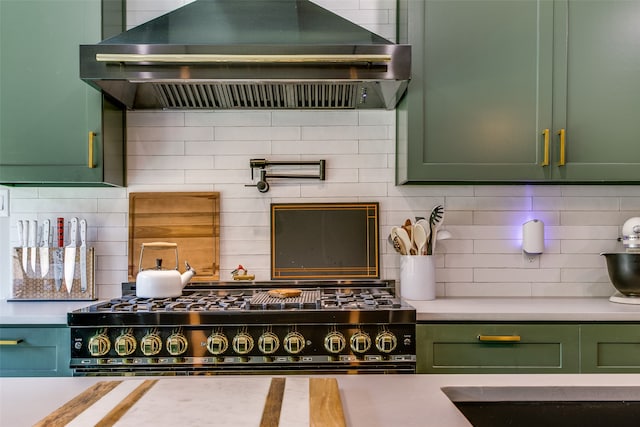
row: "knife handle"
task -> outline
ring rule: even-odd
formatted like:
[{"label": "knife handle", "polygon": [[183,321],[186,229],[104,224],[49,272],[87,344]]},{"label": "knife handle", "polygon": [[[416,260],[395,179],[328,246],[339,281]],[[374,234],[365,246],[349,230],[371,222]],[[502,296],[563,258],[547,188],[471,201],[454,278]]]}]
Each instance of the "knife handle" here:
[{"label": "knife handle", "polygon": [[81,245],[86,245],[87,229],[87,223],[85,219],[81,219],[80,222],[80,237]]},{"label": "knife handle", "polygon": [[33,221],[29,221],[29,247],[36,247],[37,241],[37,221],[35,220],[31,220]]},{"label": "knife handle", "polygon": [[63,247],[64,245],[64,218],[58,216],[57,221],[58,242],[57,246],[59,247]]},{"label": "knife handle", "polygon": [[78,221],[78,217],[74,217],[71,219],[70,232],[70,236],[69,240],[71,246],[77,246]]},{"label": "knife handle", "polygon": [[50,229],[50,220],[48,219],[43,222],[43,225],[41,237],[41,245],[39,246],[45,247],[49,247]]},{"label": "knife handle", "polygon": [[24,239],[23,222],[22,220],[18,220],[17,223],[18,236],[19,242],[19,246],[25,247],[24,246]]}]

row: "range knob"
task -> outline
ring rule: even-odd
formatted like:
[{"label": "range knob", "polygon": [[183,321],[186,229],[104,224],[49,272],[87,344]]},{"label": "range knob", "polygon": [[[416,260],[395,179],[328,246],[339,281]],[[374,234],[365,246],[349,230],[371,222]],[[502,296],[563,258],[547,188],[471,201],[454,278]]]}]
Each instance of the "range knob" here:
[{"label": "range knob", "polygon": [[187,350],[188,346],[188,342],[186,337],[181,333],[177,332],[172,334],[167,338],[166,342],[166,346],[167,350],[170,354],[174,356],[182,354]]},{"label": "range knob", "polygon": [[99,331],[93,336],[89,339],[88,346],[89,353],[93,356],[102,356],[108,353],[110,349],[111,345],[110,341],[105,331]]},{"label": "range knob", "polygon": [[135,338],[130,331],[123,331],[116,339],[114,345],[116,353],[120,356],[126,356],[132,354],[136,350],[137,346],[137,342]]},{"label": "range knob", "polygon": [[145,356],[152,356],[157,354],[161,351],[162,347],[162,339],[157,333],[153,332],[149,332],[142,338],[140,343],[142,352]]},{"label": "range knob", "polygon": [[331,353],[337,354],[341,352],[345,348],[346,344],[346,339],[343,334],[337,331],[330,332],[325,338],[324,343],[325,349]]},{"label": "range knob", "polygon": [[396,348],[397,344],[397,339],[395,335],[391,332],[387,331],[382,331],[376,336],[375,343],[377,349],[381,352],[386,353],[390,353]]},{"label": "range knob", "polygon": [[305,339],[303,335],[295,331],[291,331],[284,338],[284,343],[283,345],[286,351],[291,354],[297,354],[301,352],[305,346]]},{"label": "range knob", "polygon": [[360,330],[352,335],[350,342],[350,346],[353,351],[359,353],[363,353],[367,351],[371,346],[371,339],[369,335],[365,332]]},{"label": "range knob", "polygon": [[207,349],[210,353],[214,355],[218,355],[222,354],[227,350],[229,343],[228,339],[222,332],[216,332],[212,334],[207,338]]},{"label": "range knob", "polygon": [[275,333],[267,331],[260,336],[258,342],[258,347],[260,351],[264,354],[272,354],[276,352],[279,347],[280,343],[279,339]]},{"label": "range knob", "polygon": [[253,349],[254,345],[254,341],[252,336],[246,332],[239,332],[233,339],[232,346],[234,351],[238,354],[247,354]]}]

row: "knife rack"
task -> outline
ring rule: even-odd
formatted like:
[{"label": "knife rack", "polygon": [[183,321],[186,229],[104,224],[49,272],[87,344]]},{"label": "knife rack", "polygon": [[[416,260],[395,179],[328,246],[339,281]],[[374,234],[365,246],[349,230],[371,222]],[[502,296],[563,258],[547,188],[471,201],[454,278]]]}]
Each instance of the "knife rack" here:
[{"label": "knife rack", "polygon": [[[39,252],[36,258],[36,270],[32,271],[30,251],[27,255],[27,272],[23,267],[23,247],[13,247],[12,252],[11,264],[12,272],[12,292],[9,301],[33,301],[96,300],[95,279],[95,253],[94,248],[87,248],[86,260],[87,285],[86,290],[82,291],[81,280],[81,270],[80,249],[76,250],[74,277],[71,292],[67,291],[64,279],[64,258],[60,258],[62,263],[60,279],[61,285],[57,290],[54,272],[55,251],[60,251],[64,257],[64,248],[49,248],[49,268],[47,274],[42,278],[41,271],[41,261]],[[26,248],[27,252],[32,248]]]}]

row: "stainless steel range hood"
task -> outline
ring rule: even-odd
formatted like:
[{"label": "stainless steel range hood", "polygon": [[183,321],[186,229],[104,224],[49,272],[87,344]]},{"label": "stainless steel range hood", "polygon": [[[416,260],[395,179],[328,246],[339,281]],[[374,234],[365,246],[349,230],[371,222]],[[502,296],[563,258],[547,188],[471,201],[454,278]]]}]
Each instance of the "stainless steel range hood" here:
[{"label": "stainless steel range hood", "polygon": [[397,45],[306,0],[199,0],[95,45],[80,45],[80,78],[119,101],[130,109],[319,109],[394,108],[404,93],[410,78],[411,47],[407,45]]}]

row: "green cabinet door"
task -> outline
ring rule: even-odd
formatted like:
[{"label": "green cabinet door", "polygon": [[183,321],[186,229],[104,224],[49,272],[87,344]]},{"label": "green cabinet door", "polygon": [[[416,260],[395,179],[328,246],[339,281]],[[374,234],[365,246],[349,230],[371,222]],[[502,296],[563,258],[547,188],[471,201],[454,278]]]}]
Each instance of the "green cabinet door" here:
[{"label": "green cabinet door", "polygon": [[98,0],[55,0],[1,0],[0,5],[0,184],[70,183],[80,185],[96,183],[124,185],[124,148],[124,111],[106,101],[104,116],[102,94],[79,79],[79,44],[99,42],[102,37],[102,2]]},{"label": "green cabinet door", "polygon": [[417,324],[417,373],[579,373],[579,326],[567,324]]},{"label": "green cabinet door", "polygon": [[[555,2],[554,115],[552,158],[553,179],[561,181],[640,181],[640,34],[639,30],[640,2],[636,0],[602,0],[596,1],[571,0]],[[561,151],[559,131],[565,129],[565,148],[564,165],[559,165]]]},{"label": "green cabinet door", "polygon": [[581,326],[581,340],[582,372],[589,373],[620,373],[624,372],[635,373],[640,372],[640,324],[623,323],[625,324],[589,324]]},{"label": "green cabinet door", "polygon": [[67,326],[36,325],[10,327],[5,325],[0,329],[0,377],[37,376],[71,376],[71,371],[69,367],[70,359],[70,332]]},{"label": "green cabinet door", "polygon": [[637,31],[640,2],[633,0],[524,0],[520,1],[480,0],[430,0],[423,2],[399,0],[399,41],[412,44],[412,76],[407,95],[397,109],[397,184],[440,182],[524,182],[543,183],[640,182],[640,140],[640,47]]},{"label": "green cabinet door", "polygon": [[549,178],[550,168],[540,166],[544,159],[544,137],[541,130],[551,128],[553,21],[553,4],[546,1],[434,0],[424,1],[399,1],[399,41],[412,44],[412,76],[407,95],[397,109],[397,183],[475,181],[501,181],[544,180]]}]

